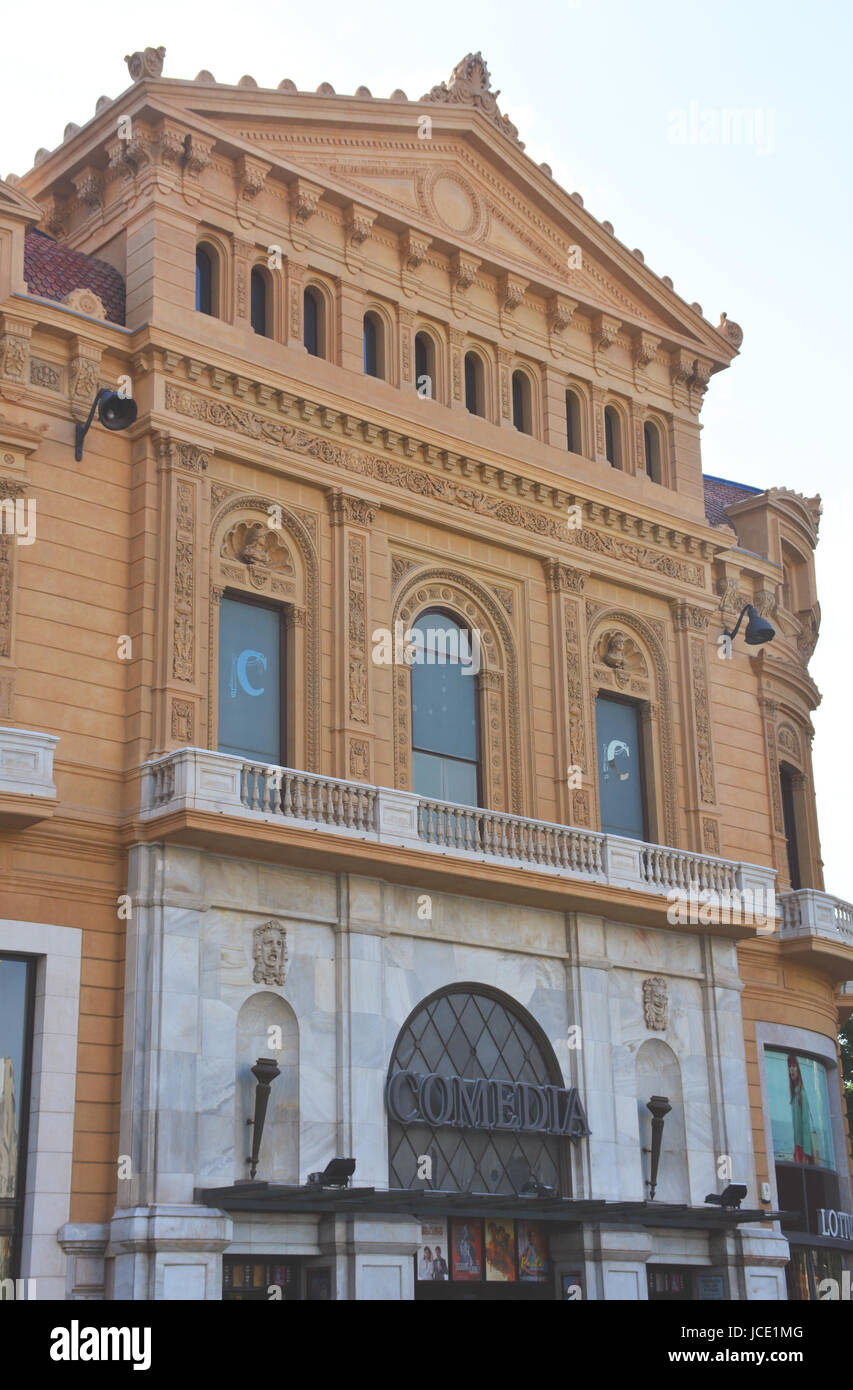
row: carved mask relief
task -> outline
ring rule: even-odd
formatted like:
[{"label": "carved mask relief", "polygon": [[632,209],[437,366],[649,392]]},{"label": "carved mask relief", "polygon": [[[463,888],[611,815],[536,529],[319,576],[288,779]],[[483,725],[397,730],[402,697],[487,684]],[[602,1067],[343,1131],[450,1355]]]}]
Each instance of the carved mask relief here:
[{"label": "carved mask relief", "polygon": [[284,984],[287,959],[286,931],[279,921],[273,919],[253,929],[253,948],[254,964],[253,981],[258,984],[281,986]]},{"label": "carved mask relief", "polygon": [[656,976],[645,979],[643,983],[643,1005],[645,1026],[651,1031],[664,1031],[668,1023],[668,986],[664,977]]}]

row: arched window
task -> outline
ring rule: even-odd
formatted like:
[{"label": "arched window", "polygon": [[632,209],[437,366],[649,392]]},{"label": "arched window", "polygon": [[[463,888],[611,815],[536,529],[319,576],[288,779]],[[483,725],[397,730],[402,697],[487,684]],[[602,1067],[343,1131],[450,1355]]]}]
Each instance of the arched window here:
[{"label": "arched window", "polygon": [[465,402],[467,410],[471,413],[483,417],[485,413],[485,398],[483,362],[479,355],[472,351],[468,351],[465,356],[464,362],[465,384]]},{"label": "arched window", "polygon": [[570,452],[581,454],[582,449],[581,411],[579,398],[576,392],[568,389],[565,394],[567,437],[567,447]]},{"label": "arched window", "polygon": [[364,373],[380,379],[385,377],[384,362],[384,335],[382,322],[378,314],[370,310],[364,317],[363,324],[364,346]]},{"label": "arched window", "polygon": [[316,287],[307,286],[303,296],[303,339],[305,348],[310,355],[323,358],[326,356],[325,345],[325,307],[321,293]]},{"label": "arched window", "polygon": [[435,345],[430,335],[424,332],[417,332],[415,339],[415,382],[418,393],[421,397],[433,399],[436,395]]},{"label": "arched window", "polygon": [[646,472],[650,479],[658,483],[662,482],[661,448],[660,433],[657,426],[649,421],[645,421],[643,430],[644,438],[645,466]]},{"label": "arched window", "polygon": [[475,807],[479,802],[479,743],[476,670],[480,651],[474,648],[472,634],[453,618],[437,610],[428,610],[413,624],[411,637],[412,757],[413,790],[419,795]]},{"label": "arched window", "polygon": [[605,434],[605,449],[607,460],[614,467],[622,469],[622,451],[621,422],[617,410],[612,406],[607,406],[604,412]]},{"label": "arched window", "polygon": [[[566,1088],[550,1041],[535,1020],[510,997],[485,985],[460,982],[437,991],[419,1003],[401,1028],[391,1057],[386,1086],[388,1121],[389,1189],[423,1189],[419,1155],[432,1156],[431,1188],[452,1192],[477,1192],[516,1196],[531,1182],[553,1189],[555,1197],[571,1190],[565,1139],[578,1140],[590,1131],[578,1091]],[[512,1122],[495,1122],[501,1108],[512,1113]]]},{"label": "arched window", "polygon": [[529,378],[524,372],[517,370],[512,374],[512,398],[513,424],[518,430],[527,434],[532,434],[531,390]]},{"label": "arched window", "polygon": [[215,299],[215,254],[212,249],[204,244],[199,244],[196,249],[196,293],[195,306],[197,311],[213,316],[216,312]]},{"label": "arched window", "polygon": [[270,286],[266,272],[259,266],[254,266],[251,272],[251,324],[254,332],[262,336],[270,336],[269,329],[271,325],[270,298]]}]

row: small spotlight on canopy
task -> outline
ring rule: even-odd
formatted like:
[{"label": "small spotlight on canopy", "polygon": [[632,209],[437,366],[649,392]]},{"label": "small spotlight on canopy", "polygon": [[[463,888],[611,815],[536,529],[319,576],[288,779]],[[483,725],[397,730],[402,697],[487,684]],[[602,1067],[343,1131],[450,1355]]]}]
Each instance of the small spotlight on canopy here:
[{"label": "small spotlight on canopy", "polygon": [[353,1158],[335,1157],[328,1164],[324,1171],[308,1174],[308,1185],[314,1187],[334,1187],[343,1188],[347,1187],[356,1167],[356,1160]]},{"label": "small spotlight on canopy", "polygon": [[718,1205],[725,1209],[739,1209],[742,1201],[747,1193],[747,1186],[742,1184],[729,1184],[721,1194],[707,1194],[705,1200],[705,1204]]},{"label": "small spotlight on canopy", "polygon": [[745,614],[749,616],[744,636],[747,645],[760,645],[771,640],[775,637],[775,630],[769,622],[760,616],[752,604],[747,604],[743,608],[733,631],[725,629],[725,635],[733,640],[737,634]]},{"label": "small spotlight on canopy", "polygon": [[94,414],[97,408],[100,423],[107,429],[113,431],[124,430],[135,422],[138,412],[137,403],[130,397],[122,396],[118,393],[102,388],[97,392],[85,424],[77,423],[75,427],[75,461],[81,461],[84,441],[93,420]]}]

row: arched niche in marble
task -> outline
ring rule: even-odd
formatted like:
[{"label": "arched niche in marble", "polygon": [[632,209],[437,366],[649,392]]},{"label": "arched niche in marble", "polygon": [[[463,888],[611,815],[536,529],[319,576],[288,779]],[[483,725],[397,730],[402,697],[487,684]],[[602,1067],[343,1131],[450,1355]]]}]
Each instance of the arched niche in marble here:
[{"label": "arched niche in marble", "polygon": [[[480,633],[480,669],[477,675],[481,778],[483,804],[492,810],[523,813],[522,768],[523,731],[520,712],[518,660],[514,635],[496,600],[483,585],[465,574],[450,570],[426,569],[407,576],[395,601],[393,623],[401,622],[405,634],[424,611],[437,609],[446,612],[464,627]],[[411,666],[404,662],[395,665],[393,675],[395,788],[412,791]]]},{"label": "arched niche in marble", "polygon": [[286,753],[288,765],[303,771],[319,770],[320,721],[319,572],[315,542],[305,522],[291,509],[269,497],[243,495],[230,498],[215,511],[210,528],[209,627],[207,689],[207,745],[217,747],[218,721],[219,604],[223,596],[245,594],[281,606],[286,622]]},{"label": "arched niche in marble", "polygon": [[[260,991],[248,996],[237,1014],[236,1029],[234,1143],[234,1180],[248,1179],[250,1170],[247,1159],[251,1152],[253,1129],[246,1121],[254,1117],[256,1079],[250,1070],[260,1057],[275,1057],[281,1074],[272,1082],[260,1152],[257,1176],[259,1180],[296,1185],[299,1181],[299,1040],[296,1016],[287,1001],[270,991]],[[281,1041],[281,1049],[270,1045]]]},{"label": "arched niche in marble", "polygon": [[635,1077],[640,1141],[641,1153],[644,1194],[648,1199],[651,1156],[651,1114],[646,1105],[652,1096],[666,1096],[672,1108],[665,1118],[654,1201],[688,1204],[690,1197],[685,1120],[680,1063],[674,1051],[660,1039],[647,1039],[638,1049],[635,1061]]}]

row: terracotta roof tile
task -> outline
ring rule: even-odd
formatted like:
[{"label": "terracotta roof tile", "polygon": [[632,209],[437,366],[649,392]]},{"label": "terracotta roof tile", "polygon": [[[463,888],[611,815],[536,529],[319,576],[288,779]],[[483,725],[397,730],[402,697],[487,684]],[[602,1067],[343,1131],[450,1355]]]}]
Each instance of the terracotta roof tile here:
[{"label": "terracotta roof tile", "polygon": [[26,233],[24,265],[25,278],[30,293],[59,302],[74,288],[88,288],[98,295],[104,306],[108,321],[122,325],[125,321],[125,285],[121,274],[107,262],[60,244],[42,232],[32,230]]},{"label": "terracotta roof tile", "polygon": [[760,493],[765,490],[708,475],[703,476],[705,511],[706,517],[711,525],[732,525],[726,514],[725,508],[733,503],[741,500],[746,497]]}]

